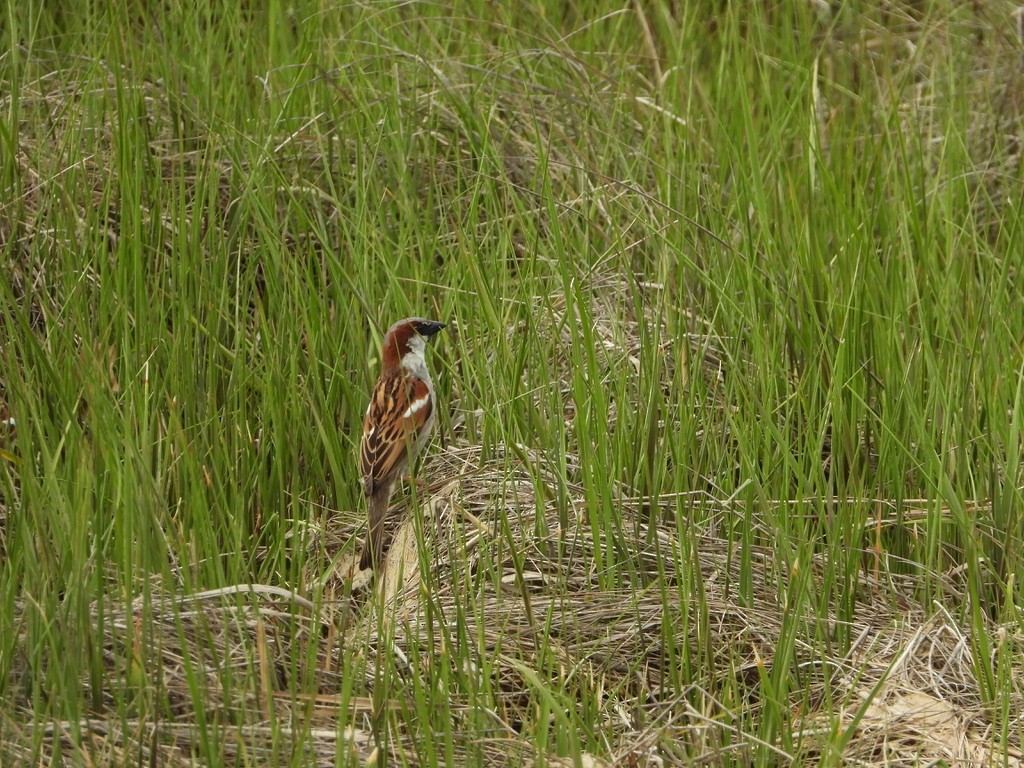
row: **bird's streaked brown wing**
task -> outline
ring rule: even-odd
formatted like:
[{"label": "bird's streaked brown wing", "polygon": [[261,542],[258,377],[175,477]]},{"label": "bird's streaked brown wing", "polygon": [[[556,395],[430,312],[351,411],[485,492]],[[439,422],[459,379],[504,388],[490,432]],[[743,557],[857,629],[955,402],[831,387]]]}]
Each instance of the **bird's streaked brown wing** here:
[{"label": "bird's streaked brown wing", "polygon": [[409,448],[416,440],[432,411],[429,389],[425,383],[418,379],[406,379],[398,373],[381,377],[374,388],[364,422],[363,435],[360,450],[360,461],[365,493],[369,495],[404,469]]}]

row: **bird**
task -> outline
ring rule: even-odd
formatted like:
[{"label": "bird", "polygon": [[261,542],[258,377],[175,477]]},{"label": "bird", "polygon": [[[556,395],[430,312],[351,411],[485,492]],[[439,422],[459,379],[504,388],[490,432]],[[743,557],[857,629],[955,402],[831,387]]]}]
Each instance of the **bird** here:
[{"label": "bird", "polygon": [[359,456],[363,490],[367,499],[369,524],[359,563],[360,570],[379,568],[383,564],[385,523],[392,493],[396,484],[411,466],[430,438],[436,419],[436,397],[425,356],[427,341],[445,327],[445,323],[411,316],[394,323],[385,334],[382,346],[380,375],[371,393],[364,420]]}]

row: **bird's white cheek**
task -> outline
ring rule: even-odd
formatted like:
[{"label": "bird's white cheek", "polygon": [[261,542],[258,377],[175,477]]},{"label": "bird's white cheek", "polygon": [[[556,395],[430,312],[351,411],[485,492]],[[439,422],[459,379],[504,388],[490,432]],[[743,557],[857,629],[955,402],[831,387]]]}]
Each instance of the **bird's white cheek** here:
[{"label": "bird's white cheek", "polygon": [[410,352],[402,360],[401,364],[404,369],[415,377],[420,379],[429,380],[429,372],[423,357]]}]

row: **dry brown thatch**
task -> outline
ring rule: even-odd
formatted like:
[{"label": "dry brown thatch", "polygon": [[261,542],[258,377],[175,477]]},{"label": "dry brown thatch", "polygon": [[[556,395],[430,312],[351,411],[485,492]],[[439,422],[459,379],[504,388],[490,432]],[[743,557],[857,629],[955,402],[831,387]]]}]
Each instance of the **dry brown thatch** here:
[{"label": "dry brown thatch", "polygon": [[[341,647],[362,649],[367,687],[372,690],[378,651],[386,650],[400,669],[413,656],[430,671],[468,657],[475,667],[448,670],[453,677],[488,673],[498,704],[486,713],[487,729],[455,727],[458,755],[492,765],[523,764],[534,754],[517,729],[532,717],[540,685],[576,701],[600,702],[596,721],[612,764],[645,766],[716,764],[727,748],[734,758],[758,749],[757,723],[763,674],[769,674],[787,617],[778,584],[792,575],[769,549],[756,550],[751,603],[738,597],[739,564],[732,544],[706,531],[647,526],[645,509],[633,499],[619,501],[623,522],[614,543],[596,539],[578,487],[565,488],[568,505],[559,519],[557,477],[543,456],[521,446],[483,462],[476,446],[450,447],[430,460],[421,510],[398,529],[381,584],[390,605],[380,618],[372,600],[345,597],[349,562],[343,560],[324,588],[343,597],[321,608],[289,589],[252,585],[182,597],[165,585],[153,584],[154,597],[119,608],[104,606],[102,628],[108,679],[136,688],[139,712],[163,711],[162,717],[118,717],[112,701],[87,678],[81,682],[91,697],[112,709],[80,723],[56,723],[42,736],[47,750],[73,758],[84,749],[94,765],[154,760],[158,765],[191,765],[193,749],[204,736],[201,722],[217,722],[227,764],[274,761],[285,743],[308,754],[311,764],[332,765],[337,748],[368,756],[374,751],[372,700],[354,697],[343,736],[337,729],[342,681],[337,658]],[[841,627],[834,614],[801,616],[794,661],[807,668],[805,689],[792,693],[792,731],[799,736],[800,753],[785,756],[779,744],[766,745],[784,762],[799,758],[813,764],[837,742],[836,728],[853,730],[841,753],[850,764],[919,765],[942,759],[954,764],[988,764],[998,753],[999,738],[976,677],[976,652],[966,631],[945,611],[929,616],[913,599],[913,582],[877,582],[866,572],[859,578],[858,616]],[[317,695],[298,699],[288,693],[294,657],[315,656]],[[684,691],[677,687],[679,658],[669,653],[664,632],[687,628],[675,641],[703,662]],[[849,649],[824,658],[800,637],[835,636],[840,628],[852,639]],[[592,564],[613,550],[628,578],[609,588]],[[32,734],[14,729],[2,740],[4,761],[25,758]],[[417,765],[415,735],[393,727],[389,748]],[[1011,659],[1020,659],[1024,639],[1015,627],[993,630]],[[1007,765],[1021,765],[1019,738],[1011,733]],[[452,717],[468,719],[469,702],[452,695]],[[1024,711],[1018,668],[1010,711]],[[722,691],[743,691],[747,700],[723,702]],[[347,534],[337,531],[316,546],[343,542]],[[88,734],[80,749],[68,735],[77,730]],[[427,549],[418,551],[416,525],[421,525]],[[198,693],[187,685],[189,668],[200,682]]]}]

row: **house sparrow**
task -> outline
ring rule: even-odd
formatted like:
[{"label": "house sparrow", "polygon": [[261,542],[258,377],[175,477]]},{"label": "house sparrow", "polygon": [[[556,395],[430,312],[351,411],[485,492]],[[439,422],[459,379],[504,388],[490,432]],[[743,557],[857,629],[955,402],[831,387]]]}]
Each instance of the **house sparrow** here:
[{"label": "house sparrow", "polygon": [[368,501],[369,527],[360,559],[360,569],[379,567],[383,562],[384,522],[387,516],[391,494],[396,483],[411,465],[430,437],[435,421],[435,398],[433,385],[425,360],[426,341],[445,327],[444,323],[414,317],[398,321],[386,333],[382,347],[382,365],[379,378],[372,391],[364,421],[360,452],[360,465],[364,490]]}]

